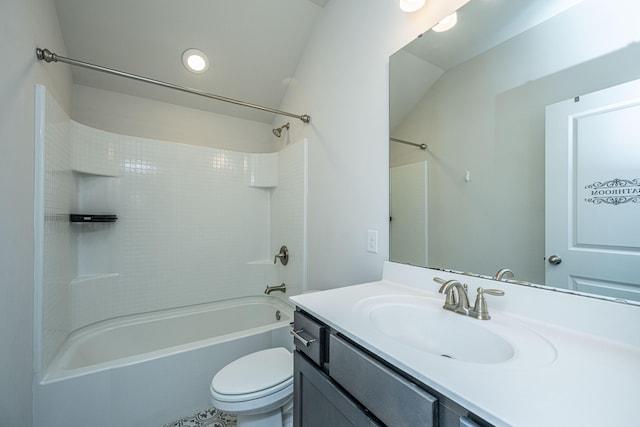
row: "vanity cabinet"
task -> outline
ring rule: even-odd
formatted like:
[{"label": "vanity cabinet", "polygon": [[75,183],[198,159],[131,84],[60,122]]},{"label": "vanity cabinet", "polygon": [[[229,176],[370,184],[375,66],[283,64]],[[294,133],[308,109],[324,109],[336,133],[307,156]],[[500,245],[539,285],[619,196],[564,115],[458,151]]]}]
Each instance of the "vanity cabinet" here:
[{"label": "vanity cabinet", "polygon": [[294,426],[315,427],[322,427],[333,426],[337,427],[358,426],[383,426],[367,410],[343,391],[326,373],[321,370],[299,351],[294,351]]},{"label": "vanity cabinet", "polygon": [[420,383],[359,346],[310,315],[298,309],[294,315],[295,348],[294,359],[294,427],[359,426],[377,426],[472,427],[491,426],[449,399]]}]

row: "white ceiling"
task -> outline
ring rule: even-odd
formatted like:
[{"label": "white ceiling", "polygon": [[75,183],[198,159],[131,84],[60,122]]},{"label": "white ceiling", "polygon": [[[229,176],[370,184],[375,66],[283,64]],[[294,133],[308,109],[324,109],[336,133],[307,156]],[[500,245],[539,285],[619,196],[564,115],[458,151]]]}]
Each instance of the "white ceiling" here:
[{"label": "white ceiling", "polygon": [[480,54],[562,12],[584,0],[471,0],[458,11],[458,24],[450,30],[440,33],[428,31],[393,55],[390,62],[390,128],[392,132],[423,97],[444,72]]},{"label": "white ceiling", "polygon": [[421,37],[406,47],[407,51],[445,71],[458,65],[545,21],[550,18],[579,3],[584,0],[472,0],[458,11],[458,24],[451,30],[440,33],[428,31]]},{"label": "white ceiling", "polygon": [[[273,108],[278,108],[295,71],[315,22],[328,0],[64,0],[56,0],[56,6],[67,52],[55,52],[63,56],[219,95]],[[274,118],[273,114],[180,92],[145,83],[77,67],[72,67],[73,81],[77,84],[161,101],[271,124]],[[188,48],[199,48],[209,56],[210,70],[201,74],[194,74],[186,70],[181,62],[182,52]],[[296,114],[307,113],[292,111]]]}]

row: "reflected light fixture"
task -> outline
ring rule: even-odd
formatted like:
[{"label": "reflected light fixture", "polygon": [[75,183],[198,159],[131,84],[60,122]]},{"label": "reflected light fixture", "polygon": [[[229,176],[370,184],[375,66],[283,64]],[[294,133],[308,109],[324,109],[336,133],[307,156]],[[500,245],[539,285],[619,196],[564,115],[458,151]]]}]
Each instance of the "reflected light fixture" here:
[{"label": "reflected light fixture", "polygon": [[209,67],[209,61],[207,55],[199,49],[191,48],[184,51],[182,55],[182,62],[186,69],[194,73],[202,73],[206,71]]},{"label": "reflected light fixture", "polygon": [[455,26],[457,22],[457,12],[454,12],[454,13],[444,18],[435,25],[432,28],[433,31],[438,32],[443,32],[448,30]]},{"label": "reflected light fixture", "polygon": [[400,9],[405,12],[413,12],[417,11],[423,7],[425,3],[425,0],[400,0]]}]

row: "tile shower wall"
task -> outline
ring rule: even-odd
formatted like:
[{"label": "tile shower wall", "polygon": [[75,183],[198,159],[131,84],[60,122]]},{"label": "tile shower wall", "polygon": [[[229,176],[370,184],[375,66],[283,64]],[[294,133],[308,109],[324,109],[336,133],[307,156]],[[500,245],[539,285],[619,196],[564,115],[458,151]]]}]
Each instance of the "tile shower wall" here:
[{"label": "tile shower wall", "polygon": [[[73,123],[73,139],[86,146],[108,138],[114,139],[116,154],[120,164],[119,177],[83,175],[79,188],[80,208],[89,213],[115,213],[119,219],[115,224],[79,224],[78,255],[79,282],[73,288],[73,327],[77,328],[103,318],[255,294],[248,277],[246,264],[267,257],[269,238],[269,189],[248,187],[245,176],[251,155],[229,151],[116,135]],[[101,156],[104,150],[98,150],[97,156]]]},{"label": "tile shower wall", "polygon": [[287,284],[287,295],[293,295],[298,294],[307,289],[306,278],[306,227],[307,164],[307,155],[308,143],[306,139],[298,143],[289,146],[279,152],[278,186],[273,189],[271,209],[271,222],[270,226],[272,238],[271,247],[273,254],[277,254],[281,245],[286,244],[289,251],[289,261],[286,267],[278,263],[278,283],[283,282]]},{"label": "tile shower wall", "polygon": [[[43,306],[43,343],[44,367],[69,332],[86,325],[119,316],[263,293],[266,284],[285,280],[285,272],[273,264],[274,247],[283,244],[292,245],[292,264],[297,272],[286,274],[294,287],[301,291],[303,279],[298,277],[303,261],[302,205],[304,186],[304,174],[299,170],[307,143],[296,144],[279,154],[252,154],[118,135],[84,126],[66,118],[67,135],[47,139],[45,158],[47,162],[45,209],[56,209],[57,215],[45,217],[45,263],[50,269],[60,268],[65,274],[45,274]],[[117,214],[116,223],[68,223],[68,213]],[[275,202],[288,204],[285,214],[278,208],[273,212]],[[283,167],[293,167],[291,173],[282,172]],[[62,178],[49,182],[54,173]]]},{"label": "tile shower wall", "polygon": [[41,109],[43,116],[40,124],[42,136],[40,149],[44,151],[41,181],[44,219],[43,228],[43,252],[47,254],[43,259],[41,276],[38,280],[42,282],[41,299],[46,302],[42,307],[41,353],[45,356],[42,362],[46,365],[58,347],[64,340],[71,326],[71,312],[69,283],[76,276],[77,266],[77,250],[75,229],[69,224],[69,212],[75,209],[76,191],[75,180],[71,168],[71,135],[69,118],[55,100],[41,85],[37,87],[39,99],[44,101]]}]

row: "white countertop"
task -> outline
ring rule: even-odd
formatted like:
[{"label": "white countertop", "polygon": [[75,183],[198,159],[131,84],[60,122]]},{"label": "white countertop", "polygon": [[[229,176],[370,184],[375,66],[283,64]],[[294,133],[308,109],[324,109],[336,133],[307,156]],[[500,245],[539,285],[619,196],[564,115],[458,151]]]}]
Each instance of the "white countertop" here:
[{"label": "white countertop", "polygon": [[[395,366],[497,426],[537,427],[544,426],[623,426],[638,425],[637,397],[640,391],[640,307],[484,280],[432,270],[386,263],[385,272],[381,281],[290,297],[295,304]],[[441,305],[445,297],[436,292],[440,285],[432,281],[433,277],[461,279],[473,290],[475,285],[505,290],[505,297],[486,296],[492,320],[482,321],[442,310],[442,316],[456,316],[500,332],[501,326],[512,328],[526,340],[529,333],[550,344],[541,354],[516,354],[513,359],[500,363],[474,363],[445,358],[419,350],[375,329],[363,308],[363,301],[373,301],[389,297],[422,300],[431,299]],[[472,305],[476,292],[469,291]]]}]

